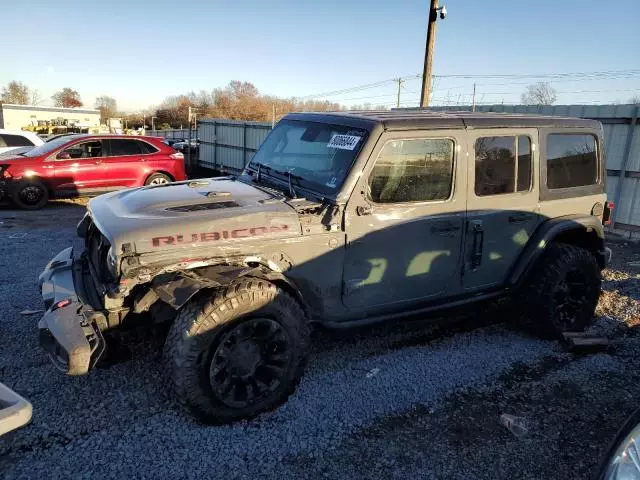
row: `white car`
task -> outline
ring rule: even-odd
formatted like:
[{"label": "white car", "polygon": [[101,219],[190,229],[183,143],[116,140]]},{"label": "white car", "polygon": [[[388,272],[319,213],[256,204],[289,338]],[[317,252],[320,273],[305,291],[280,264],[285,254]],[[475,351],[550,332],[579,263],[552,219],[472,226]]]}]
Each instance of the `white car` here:
[{"label": "white car", "polygon": [[13,150],[19,149],[32,148],[41,145],[45,142],[34,133],[26,131],[16,131],[0,129],[0,155]]},{"label": "white car", "polygon": [[0,384],[0,436],[8,432],[26,425],[32,419],[32,404],[1,383]]}]

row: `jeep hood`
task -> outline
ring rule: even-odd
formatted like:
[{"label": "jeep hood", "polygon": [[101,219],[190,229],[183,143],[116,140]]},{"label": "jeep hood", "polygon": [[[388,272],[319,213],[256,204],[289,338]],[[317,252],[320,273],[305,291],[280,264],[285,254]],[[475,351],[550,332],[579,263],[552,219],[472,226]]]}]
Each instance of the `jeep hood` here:
[{"label": "jeep hood", "polygon": [[293,208],[284,202],[283,198],[242,182],[227,178],[195,180],[124,190],[96,197],[89,202],[88,210],[94,223],[108,239],[117,255],[123,253],[123,244],[128,244],[132,251],[139,253],[169,249],[191,247],[205,243],[233,244],[238,246],[256,237],[284,237],[299,236],[301,232],[298,217]]}]

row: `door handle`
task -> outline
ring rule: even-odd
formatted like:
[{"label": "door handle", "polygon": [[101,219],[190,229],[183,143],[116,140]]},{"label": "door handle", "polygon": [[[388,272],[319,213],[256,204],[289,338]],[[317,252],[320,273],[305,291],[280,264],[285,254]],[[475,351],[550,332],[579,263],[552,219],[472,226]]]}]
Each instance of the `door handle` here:
[{"label": "door handle", "polygon": [[533,216],[532,214],[513,214],[515,215],[510,215],[508,218],[509,223],[513,224],[524,223],[530,220]]},{"label": "door handle", "polygon": [[103,160],[101,159],[96,159],[95,162],[96,165],[99,165],[103,163]]},{"label": "door handle", "polygon": [[472,230],[473,239],[472,242],[471,266],[471,270],[475,270],[480,266],[482,262],[483,252],[483,244],[484,236],[483,225],[482,220],[473,220],[470,225]]},{"label": "door handle", "polygon": [[446,224],[439,224],[435,225],[431,228],[431,232],[435,234],[445,236],[449,236],[453,233],[460,230],[460,227],[456,226],[450,222]]}]

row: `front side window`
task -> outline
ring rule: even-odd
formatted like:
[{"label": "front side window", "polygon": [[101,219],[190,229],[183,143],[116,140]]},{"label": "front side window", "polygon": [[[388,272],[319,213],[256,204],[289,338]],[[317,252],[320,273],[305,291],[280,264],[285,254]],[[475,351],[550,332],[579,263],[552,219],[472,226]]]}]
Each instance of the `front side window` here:
[{"label": "front side window", "polygon": [[63,160],[74,159],[81,159],[102,157],[103,152],[102,145],[102,141],[97,140],[83,142],[77,143],[63,150],[57,155],[57,159]]},{"label": "front side window", "polygon": [[410,140],[390,140],[384,146],[377,159],[369,179],[369,195],[372,201],[378,203],[398,203],[448,200],[451,194],[453,182],[454,150],[454,142],[450,139],[412,139]]},{"label": "front side window", "polygon": [[290,173],[294,186],[302,186],[327,195],[332,195],[338,192],[355,159],[366,140],[369,131],[359,128],[324,123],[290,120],[281,120],[265,140],[246,167],[255,174],[259,167],[262,174],[287,181]]},{"label": "front side window", "polygon": [[548,189],[554,189],[593,185],[598,183],[598,165],[596,145],[596,139],[594,135],[572,134],[548,134],[546,144],[546,153],[547,185]]},{"label": "front side window", "polygon": [[532,183],[532,171],[531,142],[528,136],[493,136],[478,138],[475,143],[475,176],[474,191],[477,196],[485,196],[507,194],[530,190]]}]

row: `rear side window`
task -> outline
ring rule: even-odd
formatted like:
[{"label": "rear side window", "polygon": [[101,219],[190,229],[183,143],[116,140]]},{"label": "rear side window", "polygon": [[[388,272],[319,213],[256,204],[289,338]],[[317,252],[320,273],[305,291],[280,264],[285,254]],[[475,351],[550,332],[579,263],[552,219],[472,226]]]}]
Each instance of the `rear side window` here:
[{"label": "rear side window", "polygon": [[596,145],[596,139],[594,135],[574,134],[548,134],[546,141],[546,153],[547,185],[548,189],[556,189],[592,185],[598,183],[598,165]]},{"label": "rear side window", "polygon": [[454,158],[454,142],[450,139],[413,139],[409,140],[391,140],[385,144],[377,159],[369,180],[370,198],[377,203],[398,203],[445,200],[450,197],[452,189]]},{"label": "rear side window", "polygon": [[14,147],[33,146],[34,144],[29,139],[25,137],[20,135],[4,134],[0,134],[0,147]]},{"label": "rear side window", "polygon": [[147,150],[143,151],[141,144],[143,143],[133,139],[110,139],[110,145],[111,149],[110,156],[123,156],[136,155],[147,154]]},{"label": "rear side window", "polygon": [[527,136],[496,136],[478,138],[475,143],[475,181],[474,188],[476,196],[485,196],[507,194],[530,190],[532,185],[531,139]]}]

